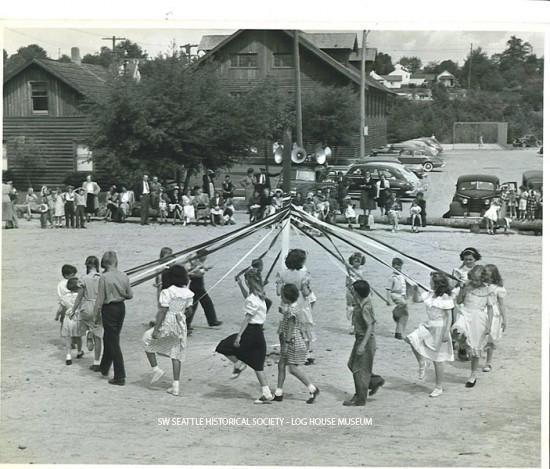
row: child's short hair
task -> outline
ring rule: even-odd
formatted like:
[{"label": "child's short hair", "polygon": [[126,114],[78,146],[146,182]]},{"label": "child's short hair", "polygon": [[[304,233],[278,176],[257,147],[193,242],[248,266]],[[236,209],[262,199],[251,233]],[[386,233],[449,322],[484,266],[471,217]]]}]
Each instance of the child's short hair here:
[{"label": "child's short hair", "polygon": [[77,278],[76,277],[72,277],[68,279],[67,284],[67,289],[72,292],[77,292],[79,289],[79,282]]},{"label": "child's short hair", "polygon": [[500,286],[503,286],[503,281],[499,271],[495,264],[487,264],[484,268],[482,278],[485,283],[492,284]]},{"label": "child's short hair", "polygon": [[366,261],[366,259],[364,255],[362,253],[358,252],[354,252],[349,258],[348,261],[350,265],[356,260],[359,260],[360,264],[360,265],[364,265]]},{"label": "child's short hair", "polygon": [[403,266],[404,263],[402,259],[397,257],[392,259],[392,266]]},{"label": "child's short hair", "polygon": [[173,254],[173,252],[172,248],[168,247],[162,247],[159,255],[159,259],[161,259],[169,256]]},{"label": "child's short hair", "polygon": [[467,255],[472,255],[476,261],[478,261],[482,258],[478,250],[472,247],[466,247],[460,254],[460,260],[461,258],[462,262]]},{"label": "child's short hair", "polygon": [[106,251],[103,255],[101,261],[101,267],[105,269],[109,266],[114,267],[118,267],[118,261],[116,252],[112,251]]},{"label": "child's short hair", "polygon": [[282,295],[287,301],[291,303],[295,303],[298,300],[299,296],[299,292],[297,287],[293,284],[285,284],[282,288]]},{"label": "child's short hair", "polygon": [[483,281],[483,277],[484,267],[480,265],[475,265],[468,273],[468,279],[470,280],[474,280],[472,279],[476,278],[480,280]]},{"label": "child's short hair", "polygon": [[88,256],[85,261],[85,264],[86,268],[88,274],[92,268],[90,267],[94,267],[96,271],[99,271],[99,259],[95,256]]},{"label": "child's short hair", "polygon": [[259,270],[263,269],[263,260],[258,258],[259,259],[255,259],[251,262],[251,266]]},{"label": "child's short hair", "polygon": [[365,280],[358,280],[353,283],[353,288],[360,298],[365,298],[369,296],[370,292],[370,287],[369,283]]},{"label": "child's short hair", "polygon": [[61,272],[63,277],[65,278],[69,278],[75,276],[77,272],[77,268],[72,265],[66,264],[62,266]]},{"label": "child's short hair", "polygon": [[206,257],[208,254],[208,250],[207,250],[203,248],[197,251],[196,256],[200,258],[201,257]]},{"label": "child's short hair", "polygon": [[288,269],[293,270],[300,270],[304,266],[306,258],[306,252],[301,249],[293,249],[289,251],[289,252],[285,260],[285,264]]}]

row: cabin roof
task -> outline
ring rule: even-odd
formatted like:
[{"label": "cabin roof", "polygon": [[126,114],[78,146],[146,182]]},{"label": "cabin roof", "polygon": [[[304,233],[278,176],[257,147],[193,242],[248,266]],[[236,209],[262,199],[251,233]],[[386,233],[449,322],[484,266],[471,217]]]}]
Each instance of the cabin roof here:
[{"label": "cabin roof", "polygon": [[4,77],[4,84],[34,64],[48,72],[78,92],[94,101],[99,99],[105,94],[105,84],[109,76],[109,70],[101,66],[83,63],[79,64],[71,62],[66,63],[48,59],[39,59],[35,58],[28,61],[16,68],[7,72]]}]

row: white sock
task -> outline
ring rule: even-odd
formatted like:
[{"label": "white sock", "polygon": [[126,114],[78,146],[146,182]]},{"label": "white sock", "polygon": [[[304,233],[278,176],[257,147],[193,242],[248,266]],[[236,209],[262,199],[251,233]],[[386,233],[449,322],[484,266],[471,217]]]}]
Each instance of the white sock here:
[{"label": "white sock", "polygon": [[315,392],[317,388],[313,384],[309,384],[311,385],[308,385],[308,389],[310,393],[314,393]]},{"label": "white sock", "polygon": [[282,396],[283,394],[283,389],[281,388],[276,388],[275,392],[275,396]]},{"label": "white sock", "polygon": [[66,360],[71,360],[72,358],[71,354],[69,352],[66,356]]},{"label": "white sock", "polygon": [[179,380],[174,380],[172,384],[172,389],[177,392],[179,392]]},{"label": "white sock", "polygon": [[157,372],[159,369],[158,365],[157,365],[153,367],[152,366],[152,370],[153,372]]},{"label": "white sock", "polygon": [[100,365],[101,360],[100,362],[100,360],[95,360],[94,358],[93,365]]},{"label": "white sock", "polygon": [[265,397],[269,398],[272,397],[272,394],[270,390],[269,386],[262,386],[262,393]]}]

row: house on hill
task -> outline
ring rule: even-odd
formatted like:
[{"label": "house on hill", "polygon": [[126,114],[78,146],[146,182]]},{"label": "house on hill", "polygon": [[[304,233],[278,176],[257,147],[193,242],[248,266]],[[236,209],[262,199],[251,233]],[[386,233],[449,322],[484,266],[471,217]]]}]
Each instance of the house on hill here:
[{"label": "house on hill", "polygon": [[69,173],[80,171],[84,174],[95,170],[93,156],[85,144],[91,124],[81,105],[87,102],[93,102],[101,98],[106,89],[105,85],[110,71],[100,66],[81,63],[78,48],[71,48],[72,61],[68,63],[45,59],[33,59],[12,70],[5,72],[3,83],[3,169],[9,170],[15,185],[24,188],[29,179],[36,186],[44,184],[51,185],[62,184],[64,179]]},{"label": "house on hill", "polygon": [[[273,79],[279,87],[293,94],[295,90],[293,55],[293,44],[294,30],[239,30],[228,36],[203,36],[198,49],[204,53],[198,63],[214,63],[220,76],[222,85],[228,92],[236,94],[246,93],[267,78]],[[356,33],[325,33],[313,34],[300,32],[299,37],[301,81],[303,91],[316,84],[335,86],[346,86],[351,85],[358,89],[361,83],[357,63],[359,54]],[[367,152],[371,149],[386,144],[386,112],[389,98],[394,94],[384,86],[367,75],[366,80],[366,117],[368,128],[366,143]],[[333,148],[333,156],[331,163],[359,157],[359,128],[356,145]],[[367,58],[373,63],[376,51],[371,49]],[[259,164],[264,163],[267,149],[263,150]],[[306,147],[318,142],[305,142]]]}]

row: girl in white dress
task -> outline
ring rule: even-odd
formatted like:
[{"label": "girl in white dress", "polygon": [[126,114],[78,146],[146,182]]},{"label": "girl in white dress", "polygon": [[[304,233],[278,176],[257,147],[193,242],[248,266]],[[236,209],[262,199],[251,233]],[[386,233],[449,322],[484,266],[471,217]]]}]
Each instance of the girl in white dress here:
[{"label": "girl in white dress", "polygon": [[54,216],[55,220],[55,227],[58,228],[62,226],[62,220],[65,214],[64,207],[64,198],[62,190],[59,187],[56,192],[55,203]]},{"label": "girl in white dress", "polygon": [[183,213],[183,225],[185,226],[190,222],[195,220],[195,208],[193,205],[193,201],[191,193],[191,190],[188,189],[182,197]]},{"label": "girl in white dress", "polygon": [[469,272],[469,282],[466,286],[462,287],[455,301],[457,305],[458,311],[457,319],[451,328],[464,336],[471,353],[471,373],[470,377],[466,383],[466,387],[470,388],[475,386],[477,379],[477,371],[480,358],[487,344],[488,339],[489,327],[488,315],[487,311],[490,299],[490,291],[488,286],[483,283],[483,275],[484,267],[477,265]]},{"label": "girl in white dress", "polygon": [[185,310],[192,306],[194,294],[187,287],[189,280],[186,269],[180,265],[176,264],[167,271],[165,288],[161,291],[159,299],[159,307],[154,327],[145,332],[143,340],[146,355],[152,368],[151,385],[156,382],[163,376],[164,371],[158,367],[156,355],[161,355],[171,358],[173,370],[173,384],[166,392],[175,396],[179,396],[179,384],[181,368],[181,363],[185,357],[185,353],[187,333],[185,317]]},{"label": "girl in white dress", "polygon": [[492,371],[492,360],[496,342],[500,340],[506,328],[505,308],[504,301],[507,293],[503,285],[502,279],[497,267],[491,263],[485,266],[483,274],[484,280],[489,286],[489,303],[488,312],[489,334],[487,348],[486,364],[483,368],[484,373]]},{"label": "girl in white dress", "polygon": [[410,345],[419,365],[419,378],[424,379],[427,366],[430,360],[434,363],[436,388],[430,393],[430,397],[439,397],[443,392],[442,386],[444,367],[444,362],[454,360],[452,344],[450,333],[451,319],[451,312],[454,306],[451,296],[451,290],[447,277],[439,272],[432,272],[430,284],[432,291],[423,293],[420,298],[425,303],[428,321],[422,324],[404,339]]},{"label": "girl in white dress", "polygon": [[489,208],[485,212],[483,216],[487,227],[487,233],[493,235],[495,234],[494,229],[496,223],[497,223],[499,216],[501,207],[501,203],[499,199],[493,199]]}]

